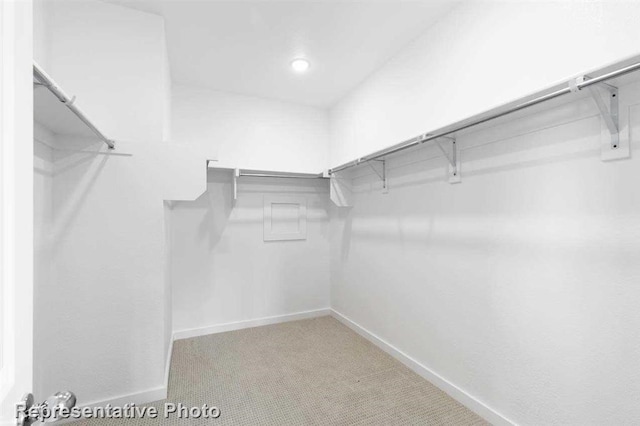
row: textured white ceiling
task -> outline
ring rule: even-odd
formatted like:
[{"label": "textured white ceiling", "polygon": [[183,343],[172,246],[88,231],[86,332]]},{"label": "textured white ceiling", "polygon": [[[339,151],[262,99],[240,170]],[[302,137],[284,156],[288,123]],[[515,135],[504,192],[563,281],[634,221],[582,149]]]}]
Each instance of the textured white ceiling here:
[{"label": "textured white ceiling", "polygon": [[[456,2],[447,0],[431,1],[219,1],[106,0],[110,2],[161,15],[165,18],[172,78],[175,84],[192,85],[322,107],[328,107],[340,99],[397,52],[455,6]],[[311,69],[302,75],[291,72],[290,61],[296,57],[306,57],[311,63]]]}]

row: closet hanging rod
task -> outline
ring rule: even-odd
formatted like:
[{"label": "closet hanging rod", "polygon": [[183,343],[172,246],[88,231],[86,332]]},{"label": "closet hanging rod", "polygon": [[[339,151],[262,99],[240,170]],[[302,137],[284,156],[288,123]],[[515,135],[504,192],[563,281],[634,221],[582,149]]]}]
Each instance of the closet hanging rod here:
[{"label": "closet hanging rod", "polygon": [[308,179],[322,179],[329,178],[321,174],[307,174],[303,173],[273,172],[251,171],[240,170],[237,176],[246,177],[257,177],[280,178],[285,178]]},{"label": "closet hanging rod", "polygon": [[338,166],[327,171],[331,174],[356,166],[368,161],[375,160],[436,139],[491,121],[522,110],[542,103],[590,86],[640,70],[640,61],[632,64],[604,74],[600,76],[582,81],[575,80],[574,89],[569,85],[566,87],[521,103],[507,109],[469,120],[464,120],[455,124],[448,130],[439,131],[433,134],[429,133],[420,135],[392,146]]},{"label": "closet hanging rod", "polygon": [[107,145],[109,149],[115,149],[115,142],[104,135],[84,114],[74,103],[76,97],[69,97],[54,81],[34,60],[33,67],[33,73],[38,85],[39,84],[45,87],[64,104]]}]

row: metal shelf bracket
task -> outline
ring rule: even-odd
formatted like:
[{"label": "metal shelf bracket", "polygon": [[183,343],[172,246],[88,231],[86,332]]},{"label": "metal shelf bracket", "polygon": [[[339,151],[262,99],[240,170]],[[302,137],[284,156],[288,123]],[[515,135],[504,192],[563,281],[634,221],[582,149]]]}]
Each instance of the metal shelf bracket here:
[{"label": "metal shelf bracket", "polygon": [[[379,160],[377,159],[366,161],[369,166],[380,179],[382,183],[382,193],[384,194],[388,193],[388,183],[386,165],[386,160],[384,159]],[[372,162],[375,162],[381,165],[381,170],[379,171],[373,166]]]},{"label": "metal shelf bracket", "polygon": [[237,202],[238,186],[238,179],[240,175],[240,170],[236,168],[236,169],[233,170],[233,182],[232,186],[233,194],[233,204],[235,207],[236,200]]},{"label": "metal shelf bracket", "polygon": [[[623,146],[620,136],[619,103],[619,95],[617,87],[600,81],[599,83],[588,86],[588,90],[598,109],[606,130],[603,129],[603,135],[606,139],[606,143],[602,146],[601,158],[603,161],[626,158],[629,157],[629,153],[628,146]],[[580,90],[580,85],[589,80],[589,76],[583,76],[570,81],[569,86],[572,92],[576,92]]]},{"label": "metal shelf bracket", "polygon": [[452,137],[444,136],[440,139],[447,139],[450,143],[450,149],[446,149],[442,144],[438,138],[434,140],[436,145],[444,155],[447,160],[449,164],[448,171],[449,183],[461,183],[459,154],[456,139]]},{"label": "metal shelf bracket", "polygon": [[[611,136],[611,148],[615,149],[619,148],[619,113],[618,88],[605,83],[601,83],[596,86],[590,86],[589,89],[590,93],[596,104],[600,112],[600,114]],[[609,105],[608,108],[600,93],[598,87],[603,88],[609,99]]]}]

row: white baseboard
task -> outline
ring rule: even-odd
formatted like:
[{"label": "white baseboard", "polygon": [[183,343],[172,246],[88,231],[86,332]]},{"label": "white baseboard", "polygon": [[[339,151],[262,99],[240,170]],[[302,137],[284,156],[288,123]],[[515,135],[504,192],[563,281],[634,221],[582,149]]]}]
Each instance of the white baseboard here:
[{"label": "white baseboard", "polygon": [[179,340],[212,334],[243,329],[292,321],[312,318],[331,315],[331,309],[327,308],[317,310],[301,312],[290,314],[248,320],[214,325],[198,328],[175,331],[173,335],[173,340]]},{"label": "white baseboard", "polygon": [[332,309],[330,314],[336,319],[368,340],[401,362],[406,366],[445,392],[453,398],[492,424],[497,425],[514,426],[516,424],[482,402],[447,380],[419,362],[369,331],[340,313]]},{"label": "white baseboard", "polygon": [[[104,407],[108,404],[114,407],[122,407],[126,404],[139,406],[148,403],[165,399],[167,394],[167,387],[159,387],[152,389],[132,394],[116,397],[115,398],[78,404],[79,408],[90,407]],[[79,419],[71,418],[63,419],[50,423],[53,425],[60,426],[76,422]],[[39,425],[44,423],[35,423]]]},{"label": "white baseboard", "polygon": [[[146,404],[150,402],[159,401],[167,397],[167,386],[161,386],[156,388],[151,389],[126,395],[116,396],[118,397],[98,401],[94,401],[78,404],[81,408],[86,407],[103,407],[109,404],[113,407],[121,407],[127,404],[131,405],[132,404],[139,405]],[[65,423],[72,420],[70,419],[56,422],[56,425]]]},{"label": "white baseboard", "polygon": [[82,407],[103,407],[109,404],[112,406],[123,406],[126,404],[133,404],[140,405],[165,399],[167,394],[167,390],[166,386],[159,387],[132,394],[124,395],[113,398],[110,399],[79,404]]}]

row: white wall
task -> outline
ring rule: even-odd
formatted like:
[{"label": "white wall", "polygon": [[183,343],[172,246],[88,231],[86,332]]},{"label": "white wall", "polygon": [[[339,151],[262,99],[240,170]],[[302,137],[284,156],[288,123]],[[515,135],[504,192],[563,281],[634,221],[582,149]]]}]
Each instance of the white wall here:
[{"label": "white wall", "polygon": [[[171,290],[167,283],[168,226],[163,205],[167,188],[182,188],[185,194],[199,194],[204,190],[205,160],[194,162],[164,153],[165,144],[119,143],[116,152],[107,153],[101,143],[64,136],[56,136],[55,146],[83,146],[82,149],[52,149],[53,165],[52,194],[37,190],[36,213],[48,219],[48,202],[52,203],[52,221],[43,225],[43,235],[53,239],[51,264],[46,264],[48,251],[39,251],[36,278],[36,368],[35,385],[38,397],[44,397],[60,389],[72,390],[77,394],[79,404],[147,402],[166,397],[166,365],[171,333]],[[185,167],[193,170],[200,164],[201,175],[185,172]]]},{"label": "white wall", "polygon": [[331,138],[330,165],[334,166],[426,132],[431,131],[569,79],[573,76],[639,54],[640,27],[636,24],[640,18],[640,3],[608,1],[600,2],[498,2],[475,1],[462,4],[399,53],[331,109]]},{"label": "white wall", "polygon": [[[171,333],[171,292],[167,278],[168,230],[163,205],[167,188],[182,188],[185,194],[200,194],[205,188],[205,161],[192,162],[164,153],[165,144],[119,143],[116,152],[106,152],[103,145],[94,141],[58,135],[54,137],[53,149],[39,148],[36,166],[41,164],[53,173],[51,177],[36,175],[36,251],[35,380],[36,395],[43,398],[62,388],[76,392],[80,404],[127,402],[141,403],[165,398],[166,393],[166,365]],[[200,164],[201,175],[185,172],[185,168],[193,169]],[[61,149],[72,145],[83,149]]]},{"label": "white wall", "polygon": [[[167,235],[165,231],[163,200],[167,198],[194,199],[206,188],[206,163],[204,157],[165,143],[170,127],[164,123],[168,117],[170,94],[162,18],[101,2],[88,1],[36,3],[38,20],[49,28],[35,31],[39,46],[34,53],[46,58],[51,75],[69,93],[77,96],[77,103],[104,133],[116,140],[116,151],[106,152],[103,142],[66,135],[48,135],[54,148],[38,158],[51,159],[52,179],[36,176],[36,205],[39,253],[36,265],[36,344],[35,387],[37,400],[59,390],[67,389],[75,392],[81,405],[99,402],[145,402],[163,398],[166,393],[165,368],[171,330],[170,293],[166,280]],[[45,243],[53,246],[51,262],[47,262]]]},{"label": "white wall", "polygon": [[124,151],[121,143],[120,155],[105,154],[95,150],[72,151],[56,150],[53,190],[53,206],[55,245],[54,265],[56,282],[51,288],[37,288],[41,295],[46,295],[46,305],[41,308],[38,338],[43,349],[39,380],[42,391],[46,396],[60,388],[75,391],[81,404],[146,393],[153,393],[153,399],[161,398],[164,384],[165,347],[164,336],[165,300],[163,267],[164,229],[161,189],[152,184],[160,179],[160,174],[139,143]]},{"label": "white wall", "polygon": [[389,159],[389,194],[383,195],[376,177],[364,167],[354,173],[355,206],[351,209],[336,209],[332,217],[332,308],[408,355],[428,369],[509,420],[522,425],[580,425],[627,424],[640,417],[637,401],[640,391],[637,372],[640,289],[640,264],[635,260],[640,250],[640,199],[636,186],[640,177],[640,85],[621,88],[622,138],[633,137],[634,158],[615,162],[600,161],[601,125],[595,106],[589,98],[551,108],[539,114],[458,137],[462,160],[462,184],[447,184],[445,160],[434,147]]},{"label": "white wall", "polygon": [[160,143],[167,129],[164,122],[168,106],[164,23],[162,17],[95,0],[75,1],[45,1],[51,11],[48,21],[51,33],[48,73],[71,95],[77,95],[77,104],[108,137],[118,140]]},{"label": "white wall", "polygon": [[[173,322],[176,333],[194,329],[213,329],[224,324],[329,308],[329,291],[328,186],[326,181],[306,180],[241,178],[236,205],[232,205],[232,176],[229,171],[209,171],[207,192],[194,202],[178,202],[173,204],[171,212],[172,248]],[[270,194],[292,194],[307,197],[307,240],[263,242],[263,197]]]},{"label": "white wall", "polygon": [[[623,424],[640,416],[636,402],[640,392],[635,367],[639,318],[635,308],[640,298],[634,284],[640,276],[640,269],[630,256],[640,248],[635,182],[639,178],[637,158],[608,164],[599,161],[601,127],[592,102],[587,98],[505,126],[481,130],[457,140],[462,149],[462,184],[446,184],[446,163],[433,147],[389,160],[390,194],[383,195],[370,171],[355,180],[355,207],[333,211],[331,307],[462,390],[458,396],[500,421],[500,416],[520,424]],[[640,4],[630,2],[472,2],[462,4],[402,51],[331,109],[330,165],[334,166],[565,81],[570,77],[638,54]],[[638,140],[640,89],[622,91],[622,115],[631,114],[634,127],[622,131]]]},{"label": "white wall", "polygon": [[318,173],[326,168],[328,151],[328,113],[324,110],[277,101],[185,86],[175,86],[173,90],[172,109],[173,142],[199,147],[211,158],[218,158],[221,167]]}]

